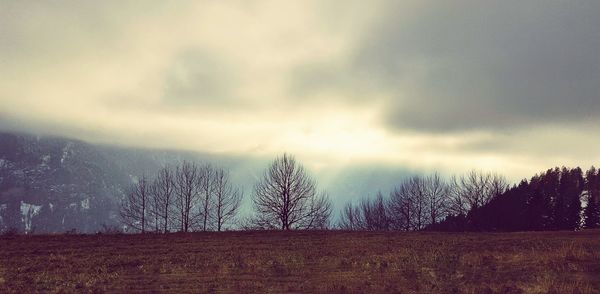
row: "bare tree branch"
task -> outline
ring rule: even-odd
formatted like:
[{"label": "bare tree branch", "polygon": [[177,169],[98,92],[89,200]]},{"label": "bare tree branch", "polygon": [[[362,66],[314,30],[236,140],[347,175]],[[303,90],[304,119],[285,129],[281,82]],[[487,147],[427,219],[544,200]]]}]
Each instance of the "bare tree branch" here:
[{"label": "bare tree branch", "polygon": [[240,189],[232,185],[229,174],[225,169],[216,169],[213,174],[214,176],[213,184],[214,196],[214,213],[212,214],[216,225],[217,231],[222,231],[223,226],[234,219],[240,206],[243,195]]},{"label": "bare tree branch", "polygon": [[146,226],[148,222],[147,216],[149,215],[149,198],[150,189],[149,184],[145,175],[143,175],[130,189],[125,198],[121,203],[120,212],[121,220],[128,228],[132,228],[142,233],[146,233]]},{"label": "bare tree branch", "polygon": [[307,174],[302,166],[297,163],[293,156],[285,154],[283,156],[275,159],[264,175],[263,179],[256,184],[254,189],[253,200],[257,214],[256,223],[268,228],[279,228],[283,230],[324,228],[328,223],[331,211],[331,204],[327,195],[317,193],[315,181]]}]

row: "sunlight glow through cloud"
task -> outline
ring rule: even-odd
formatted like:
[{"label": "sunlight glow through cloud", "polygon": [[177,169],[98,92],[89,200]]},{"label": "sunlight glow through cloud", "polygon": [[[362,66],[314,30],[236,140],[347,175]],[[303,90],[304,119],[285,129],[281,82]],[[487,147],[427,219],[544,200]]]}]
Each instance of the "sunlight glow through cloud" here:
[{"label": "sunlight glow through cloud", "polygon": [[[589,15],[578,15],[560,10],[560,1],[539,12],[507,5],[481,6],[463,9],[469,2],[457,1],[458,10],[438,8],[435,2],[405,1],[401,4],[390,1],[299,1],[182,1],[170,4],[106,1],[95,3],[63,4],[10,2],[0,12],[0,115],[18,129],[78,137],[89,141],[143,147],[180,149],[249,156],[273,156],[287,151],[298,155],[315,169],[358,163],[402,166],[417,170],[439,169],[446,172],[462,172],[473,168],[497,170],[515,179],[557,164],[587,165],[600,158],[578,148],[553,152],[559,137],[568,133],[571,142],[600,143],[596,134],[598,121],[592,111],[600,110],[597,94],[598,69],[585,64],[596,64],[600,44],[589,35],[600,31],[599,23]],[[518,47],[489,52],[497,42],[488,36],[520,41]],[[559,84],[549,72],[555,69],[550,61],[567,68]],[[486,17],[496,8],[522,27],[508,26],[502,17]],[[578,11],[598,11],[598,6],[582,1],[571,5]],[[528,38],[525,33],[561,39],[574,45]],[[527,13],[534,14],[549,25],[529,23]],[[526,50],[540,50],[538,56]],[[464,59],[463,50],[473,59]],[[545,17],[554,12],[557,18]]]}]

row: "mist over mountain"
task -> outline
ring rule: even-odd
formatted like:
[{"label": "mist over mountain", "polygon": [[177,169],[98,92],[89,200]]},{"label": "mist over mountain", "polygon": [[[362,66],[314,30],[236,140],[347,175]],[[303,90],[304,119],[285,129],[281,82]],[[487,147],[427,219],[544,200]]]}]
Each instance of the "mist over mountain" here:
[{"label": "mist over mountain", "polygon": [[[255,182],[272,158],[241,157],[207,154],[194,152],[133,148],[93,144],[78,140],[49,136],[32,135],[22,133],[2,132],[0,136],[0,230],[15,228],[21,232],[50,233],[63,232],[74,229],[80,232],[92,233],[101,230],[103,226],[119,225],[119,205],[129,186],[144,174],[152,178],[160,167],[175,164],[185,160],[216,165],[230,170],[234,183],[243,189],[244,195],[240,215],[247,215],[251,210],[250,195]],[[375,193],[377,188],[391,189],[394,183],[409,171],[356,165],[342,171],[323,168],[312,173],[319,183],[319,188],[328,192],[336,209],[348,201]]]},{"label": "mist over mountain", "polygon": [[5,133],[0,135],[0,206],[1,224],[3,228],[15,228],[20,231],[57,232],[73,229],[84,232],[90,232],[97,229],[103,224],[115,224],[117,220],[117,213],[118,202],[131,178],[130,173],[117,164],[103,152],[84,142],[57,138],[9,134]]},{"label": "mist over mountain", "polygon": [[151,175],[161,166],[184,160],[200,160],[200,156],[189,153],[132,149],[90,144],[81,141],[55,137],[36,136],[23,134],[1,133],[0,138],[0,223],[3,228],[15,228],[21,231],[45,233],[54,232],[62,232],[72,229],[82,232],[93,232],[98,230],[104,225],[118,225],[118,205],[129,185],[142,174]]}]

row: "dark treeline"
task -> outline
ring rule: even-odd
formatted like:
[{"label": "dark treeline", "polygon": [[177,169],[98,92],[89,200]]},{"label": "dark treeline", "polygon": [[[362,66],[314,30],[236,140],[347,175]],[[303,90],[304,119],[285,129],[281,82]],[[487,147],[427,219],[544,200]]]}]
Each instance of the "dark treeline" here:
[{"label": "dark treeline", "polygon": [[600,226],[600,173],[593,167],[584,174],[580,168],[569,169],[564,167],[551,169],[511,187],[507,183],[505,178],[495,174],[472,171],[468,174],[444,180],[437,174],[429,176],[417,176],[404,180],[385,198],[381,192],[373,199],[365,198],[357,203],[349,203],[343,208],[338,225],[340,229],[353,230],[389,230],[412,231],[422,230],[443,231],[517,231],[540,230],[574,230],[582,228],[596,228]]},{"label": "dark treeline", "polygon": [[[504,193],[495,198],[487,205],[469,215],[465,224],[461,225],[467,229],[509,231],[542,230],[575,230],[581,228],[596,228],[600,225],[598,215],[598,206],[600,186],[598,171],[593,167],[584,174],[580,168],[569,169],[564,167],[551,169],[533,177],[528,181],[524,180]],[[582,209],[582,200],[588,205]],[[445,229],[441,225],[439,229]]]}]

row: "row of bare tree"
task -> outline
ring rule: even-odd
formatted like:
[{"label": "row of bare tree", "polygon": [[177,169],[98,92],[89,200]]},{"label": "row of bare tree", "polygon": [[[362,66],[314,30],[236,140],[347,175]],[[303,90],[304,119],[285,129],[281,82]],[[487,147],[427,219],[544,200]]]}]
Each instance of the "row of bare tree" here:
[{"label": "row of bare tree", "polygon": [[[123,224],[131,230],[144,233],[149,231],[160,232],[179,231],[183,232],[196,231],[223,230],[225,226],[232,223],[238,211],[242,198],[242,192],[231,183],[229,172],[209,165],[200,166],[189,162],[184,162],[174,168],[162,168],[152,181],[143,176],[133,185],[121,205],[120,213]],[[252,196],[255,213],[240,224],[243,229],[279,229],[283,230],[306,229],[326,229],[329,225],[332,205],[326,193],[318,191],[316,182],[296,160],[293,156],[285,154],[273,161],[262,177],[255,185]]]},{"label": "row of bare tree", "polygon": [[165,167],[159,170],[155,178],[151,180],[144,176],[140,177],[127,194],[121,205],[120,214],[123,224],[129,229],[143,233],[151,231],[156,232],[183,231],[181,232],[197,231],[222,230],[234,220],[242,199],[242,191],[232,184],[228,170],[207,165],[199,165],[186,161],[174,167]]},{"label": "row of bare tree", "polygon": [[453,177],[446,181],[437,173],[427,176],[417,176],[404,180],[391,192],[387,198],[380,192],[374,199],[364,198],[356,204],[348,203],[342,210],[338,224],[339,229],[352,230],[394,230],[409,231],[422,230],[427,226],[441,221],[447,216],[452,215],[456,216],[460,215],[465,216],[471,211],[475,210],[487,204],[493,198],[504,193],[509,187],[507,180],[503,177],[496,174],[473,171],[467,174]]},{"label": "row of bare tree", "polygon": [[[232,184],[229,174],[226,170],[208,165],[198,165],[187,161],[173,168],[166,167],[161,169],[152,181],[143,175],[133,186],[121,205],[121,218],[127,227],[140,232],[199,231],[222,230],[235,219],[242,197],[242,192]],[[349,203],[342,209],[337,228],[348,230],[391,230],[416,231],[438,223],[448,216],[466,216],[472,211],[484,206],[492,199],[506,192],[509,186],[505,178],[496,174],[473,171],[467,174],[445,180],[437,173],[427,176],[417,176],[404,180],[386,197],[380,192],[373,199],[365,198],[355,204]],[[252,197],[255,213],[240,225],[246,229],[276,229],[285,230],[308,229],[328,229],[333,206],[326,193],[318,190],[316,182],[292,156],[285,154],[274,160],[254,186]]]}]

